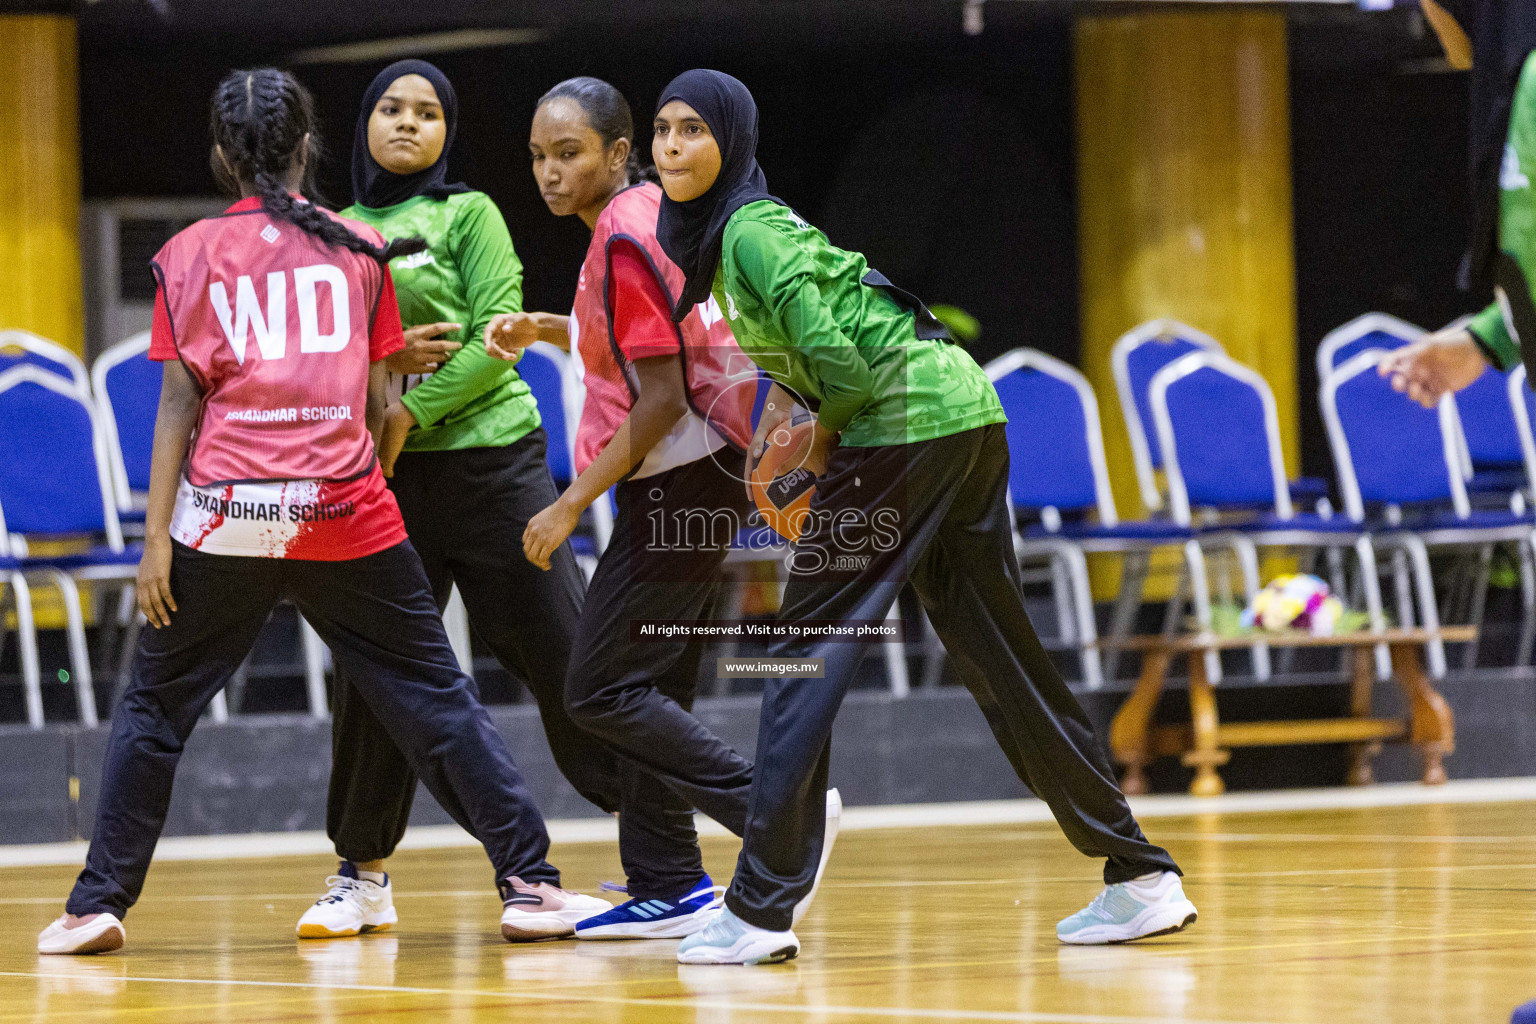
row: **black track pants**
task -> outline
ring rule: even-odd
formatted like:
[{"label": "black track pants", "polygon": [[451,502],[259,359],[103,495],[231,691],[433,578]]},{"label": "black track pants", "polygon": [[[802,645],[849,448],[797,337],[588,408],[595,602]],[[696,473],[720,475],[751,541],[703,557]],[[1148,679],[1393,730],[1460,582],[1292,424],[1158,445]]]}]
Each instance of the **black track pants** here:
[{"label": "black track pants", "polygon": [[739,835],[745,823],[752,766],[691,715],[703,643],[679,640],[647,641],[634,639],[631,625],[648,620],[689,620],[709,618],[727,548],[747,513],[740,456],[726,450],[649,477],[618,485],[615,530],[591,582],[567,682],[567,705],[574,719],[618,752],[635,769],[625,772],[619,844],[632,898],[672,897],[698,881],[703,872],[690,810],[695,807]]},{"label": "black track pants", "polygon": [[545,826],[504,743],[475,694],[472,681],[457,668],[420,561],[408,541],[375,554],[347,561],[314,561],[213,555],[175,545],[170,582],[178,607],[166,628],[142,630],[129,689],[114,712],[90,851],[66,907],[78,916],[106,911],[121,917],[137,900],[169,807],[174,774],[185,743],[205,706],[237,670],[277,601],[290,599],[331,648],[338,668],[357,681],[357,696],[402,759],[455,820],[484,844],[499,878],[558,882],[559,874],[545,859],[550,844]]},{"label": "black track pants", "polygon": [[[1154,871],[1179,870],[1167,852],[1147,841],[1130,811],[1091,723],[1038,641],[1024,608],[1007,507],[1008,453],[1003,425],[994,425],[902,446],[837,449],[818,484],[811,521],[798,546],[780,620],[881,620],[904,582],[910,578],[947,651],[1021,780],[1049,806],[1069,840],[1087,856],[1104,858],[1107,885]],[[770,656],[825,659],[825,678],[771,678],[764,692],[746,835],[726,904],[742,919],[765,929],[788,930],[793,907],[811,888],[821,849],[832,724],[861,655],[862,644],[806,640],[774,644]]]},{"label": "black track pants", "polygon": [[[545,460],[546,434],[540,428],[506,447],[402,453],[390,482],[413,545],[419,552],[438,608],[445,606],[456,582],[474,629],[506,669],[524,682],[535,698],[555,763],[579,794],[606,811],[618,810],[620,796],[617,761],[604,746],[573,723],[563,707],[567,663],[582,607],[583,580],[568,543],[553,553],[549,572],[531,565],[523,554],[522,536],[528,521],[558,497]],[[358,862],[389,857],[407,828],[417,777],[387,728],[364,699],[356,678],[339,666],[333,692],[333,765],[328,798],[327,828],[339,856]]]}]

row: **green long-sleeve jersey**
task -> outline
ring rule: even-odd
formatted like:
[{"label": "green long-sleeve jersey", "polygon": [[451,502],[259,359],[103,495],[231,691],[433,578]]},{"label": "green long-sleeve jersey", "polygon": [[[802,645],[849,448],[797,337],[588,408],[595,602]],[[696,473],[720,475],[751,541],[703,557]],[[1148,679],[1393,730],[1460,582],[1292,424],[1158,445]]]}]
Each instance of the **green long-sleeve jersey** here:
[{"label": "green long-sleeve jersey", "polygon": [[[1536,281],[1536,191],[1532,179],[1536,174],[1536,52],[1525,60],[1514,98],[1500,178],[1499,247],[1519,264],[1527,282]],[[1496,301],[1473,318],[1469,329],[1502,369],[1511,369],[1521,361],[1520,344],[1501,303]]]},{"label": "green long-sleeve jersey", "polygon": [[839,249],[785,206],[765,200],[744,205],[727,221],[713,291],[742,350],[779,383],[818,406],[817,417],[825,429],[841,432],[840,444],[853,447],[887,446],[928,440],[1007,420],[993,386],[973,358],[956,344],[917,338],[913,313],[897,304],[885,291],[862,283],[868,269],[864,256]]},{"label": "green long-sleeve jersey", "polygon": [[429,242],[428,250],[390,261],[404,326],[408,327],[439,322],[460,322],[461,329],[442,336],[464,343],[438,370],[404,393],[402,400],[420,425],[409,433],[405,448],[408,452],[502,446],[513,443],[540,425],[540,417],[530,390],[512,364],[487,354],[483,340],[484,328],[494,315],[522,310],[522,268],[501,213],[486,194],[473,191],[436,199],[422,195],[387,208],[349,207],[343,215],[373,226],[389,239],[419,235]]}]

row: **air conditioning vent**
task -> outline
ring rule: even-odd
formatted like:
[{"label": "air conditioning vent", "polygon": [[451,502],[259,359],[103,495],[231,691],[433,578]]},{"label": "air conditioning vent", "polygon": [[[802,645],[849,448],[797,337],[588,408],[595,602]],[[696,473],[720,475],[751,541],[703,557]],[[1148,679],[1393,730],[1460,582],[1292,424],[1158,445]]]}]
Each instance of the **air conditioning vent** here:
[{"label": "air conditioning vent", "polygon": [[217,198],[170,199],[122,199],[86,202],[82,217],[82,259],[86,300],[87,354],[90,358],[121,340],[151,327],[155,281],[149,265],[152,258],[170,237],[201,218],[220,213],[229,203]]}]

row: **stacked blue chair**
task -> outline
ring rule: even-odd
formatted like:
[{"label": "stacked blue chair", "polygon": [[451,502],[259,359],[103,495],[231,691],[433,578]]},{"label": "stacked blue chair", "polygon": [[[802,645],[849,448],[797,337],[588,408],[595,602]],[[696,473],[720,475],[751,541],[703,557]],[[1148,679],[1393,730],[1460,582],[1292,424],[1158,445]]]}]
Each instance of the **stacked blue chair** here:
[{"label": "stacked blue chair", "polygon": [[[36,633],[28,574],[23,559],[12,550],[13,545],[5,523],[3,509],[0,509],[0,585],[17,617],[18,659],[21,671],[27,720],[32,729],[42,729],[44,722],[41,687],[41,676]],[[0,604],[0,615],[5,607]],[[51,577],[45,581],[52,585]]]},{"label": "stacked blue chair", "polygon": [[124,522],[141,522],[149,486],[154,433],[163,373],[162,365],[149,359],[150,332],[144,331],[104,351],[91,366],[92,391],[101,425],[107,433],[119,519]]},{"label": "stacked blue chair", "polygon": [[[1395,559],[1410,562],[1422,626],[1436,632],[1440,624],[1427,553],[1428,548],[1462,549],[1504,542],[1519,543],[1526,559],[1531,545],[1532,519],[1517,493],[1508,509],[1472,509],[1467,492],[1456,398],[1447,395],[1435,410],[1424,410],[1395,391],[1376,370],[1386,351],[1371,348],[1346,360],[1323,383],[1321,401],[1346,512],[1350,520],[1367,525],[1368,512],[1375,517],[1366,527],[1375,544],[1395,550]],[[1412,624],[1413,604],[1401,572],[1398,589],[1399,616],[1404,625]],[[1438,677],[1445,673],[1444,651],[1437,640],[1429,648],[1430,669]]]},{"label": "stacked blue chair", "polygon": [[[1200,351],[1224,354],[1224,349],[1214,338],[1178,321],[1164,318],[1141,325],[1117,339],[1111,349],[1111,366],[1122,413],[1131,443],[1134,466],[1144,506],[1150,513],[1164,510],[1164,496],[1157,480],[1157,472],[1163,468],[1162,455],[1157,446],[1149,394],[1151,380],[1162,367],[1186,355]],[[1289,483],[1293,501],[1311,506],[1327,497],[1327,482],[1319,478],[1304,477]]]},{"label": "stacked blue chair", "polygon": [[22,365],[33,365],[70,380],[82,393],[89,394],[90,380],[84,362],[69,349],[25,331],[11,329],[0,331],[0,371]]},{"label": "stacked blue chair", "polygon": [[[1076,369],[1049,355],[1030,349],[1014,349],[984,366],[1008,415],[1007,434],[1010,453],[1009,492],[1014,507],[1037,521],[1021,529],[1016,546],[1022,558],[1043,558],[1054,564],[1063,640],[1079,649],[1084,680],[1090,688],[1102,685],[1104,674],[1097,656],[1098,639],[1085,556],[1088,552],[1148,557],[1155,548],[1179,546],[1185,557],[1196,616],[1202,626],[1210,623],[1210,604],[1203,550],[1191,528],[1164,520],[1120,522],[1110,490],[1097,401],[1090,384]],[[1139,584],[1122,579],[1122,587],[1135,586],[1133,608],[1140,600]],[[1122,636],[1118,623],[1113,639]]]},{"label": "stacked blue chair", "polygon": [[1315,355],[1319,383],[1326,381],[1337,367],[1361,352],[1371,349],[1391,350],[1417,342],[1428,335],[1423,329],[1389,314],[1370,312],[1355,318],[1330,332],[1321,341]]},{"label": "stacked blue chair", "polygon": [[106,439],[87,394],[63,377],[34,365],[22,364],[0,373],[0,507],[5,510],[7,530],[24,538],[93,538],[89,549],[63,557],[21,558],[21,569],[33,578],[45,580],[59,589],[65,609],[71,659],[82,723],[96,725],[95,697],[76,580],[133,581],[142,548],[125,546],[117,516]]},{"label": "stacked blue chair", "polygon": [[[1463,449],[1469,493],[1505,496],[1524,486],[1525,477],[1506,394],[1505,375],[1491,368],[1470,386],[1457,394],[1457,406],[1463,435],[1459,443]],[[1316,353],[1319,383],[1326,381],[1336,368],[1357,354],[1370,349],[1392,350],[1419,341],[1428,336],[1425,330],[1385,313],[1371,312],[1354,319],[1326,335]],[[1466,317],[1447,325],[1446,331],[1464,325]]]},{"label": "stacked blue chair", "polygon": [[[104,351],[91,366],[91,389],[100,425],[106,435],[119,520],[125,530],[141,536],[150,481],[154,434],[164,365],[147,357],[152,335],[145,330]],[[327,717],[328,701],[324,679],[327,653],[323,642],[307,622],[300,616],[307,698],[312,717]],[[137,608],[132,591],[125,589],[118,611],[118,623],[124,632],[123,657],[118,684],[119,692],[126,686],[128,661],[138,629]],[[215,719],[224,720],[225,704],[214,704]],[[231,693],[240,688],[232,684]]]},{"label": "stacked blue chair", "polygon": [[1223,352],[1222,346],[1214,338],[1177,321],[1165,318],[1141,325],[1118,338],[1111,350],[1111,368],[1124,420],[1130,440],[1135,470],[1143,504],[1149,512],[1163,510],[1163,495],[1155,474],[1163,467],[1160,451],[1155,446],[1155,430],[1149,395],[1151,380],[1162,367],[1186,355],[1199,351]]},{"label": "stacked blue chair", "polygon": [[[1262,375],[1220,353],[1200,352],[1185,356],[1161,369],[1151,382],[1150,395],[1159,444],[1167,474],[1172,516],[1177,523],[1199,527],[1207,537],[1235,533],[1247,542],[1233,546],[1241,561],[1250,595],[1258,585],[1257,549],[1355,550],[1359,561],[1362,588],[1372,625],[1379,630],[1384,624],[1375,560],[1369,537],[1358,522],[1295,510],[1285,470],[1276,400]],[[1377,650],[1378,673],[1388,672],[1387,651]]]}]

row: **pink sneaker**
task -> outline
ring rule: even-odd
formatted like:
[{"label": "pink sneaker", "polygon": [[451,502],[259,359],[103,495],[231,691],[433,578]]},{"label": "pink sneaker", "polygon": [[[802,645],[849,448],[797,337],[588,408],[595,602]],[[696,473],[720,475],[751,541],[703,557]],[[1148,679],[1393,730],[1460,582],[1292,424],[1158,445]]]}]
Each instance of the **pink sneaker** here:
[{"label": "pink sneaker", "polygon": [[573,936],[576,924],[583,920],[609,911],[613,907],[607,901],[562,889],[550,883],[529,884],[514,876],[509,876],[500,885],[504,909],[501,919],[502,936],[509,942],[521,942]]}]

